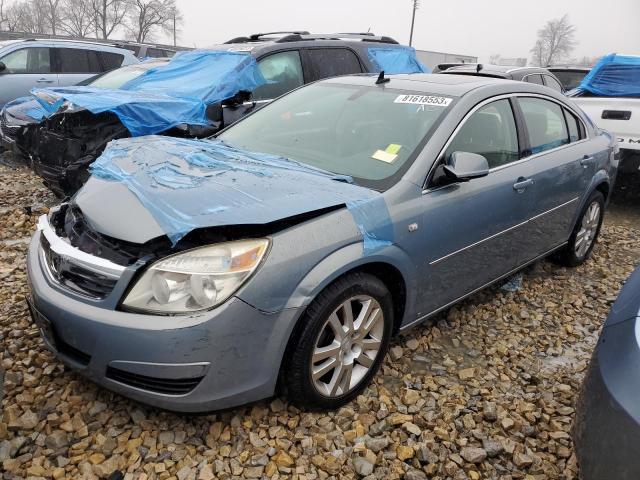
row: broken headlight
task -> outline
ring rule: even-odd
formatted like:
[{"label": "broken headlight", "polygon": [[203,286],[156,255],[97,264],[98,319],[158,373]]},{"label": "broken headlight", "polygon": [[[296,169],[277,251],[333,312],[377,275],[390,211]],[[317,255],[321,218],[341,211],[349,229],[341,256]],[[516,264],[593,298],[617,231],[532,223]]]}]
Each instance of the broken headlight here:
[{"label": "broken headlight", "polygon": [[123,305],[127,309],[159,313],[187,313],[210,309],[224,302],[240,287],[255,270],[263,258],[269,243],[266,239],[228,242],[194,249],[165,258],[151,265],[137,281],[124,300]]}]

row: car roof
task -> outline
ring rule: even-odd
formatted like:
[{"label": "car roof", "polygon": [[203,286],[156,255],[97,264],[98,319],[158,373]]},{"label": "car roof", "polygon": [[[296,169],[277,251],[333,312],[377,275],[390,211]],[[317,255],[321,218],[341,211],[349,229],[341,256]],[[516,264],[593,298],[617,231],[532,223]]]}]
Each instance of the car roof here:
[{"label": "car roof", "polygon": [[45,44],[49,45],[54,44],[74,45],[81,46],[89,46],[98,49],[124,51],[131,52],[115,43],[71,39],[47,38],[26,38],[24,39],[12,40],[0,43],[0,46],[5,46],[22,43],[27,44]]},{"label": "car roof", "polygon": [[586,72],[590,71],[593,67],[579,66],[551,66],[547,67],[547,69],[552,72],[557,71],[567,71]]},{"label": "car roof", "polygon": [[[408,74],[386,75],[391,81],[385,84],[389,88],[404,90],[428,94],[442,94],[460,97],[477,88],[497,84],[502,86],[512,84],[519,85],[523,82],[517,82],[489,77],[460,75],[449,75],[445,73],[435,74]],[[371,86],[372,80],[377,74],[360,74],[329,78],[319,83],[329,83]]]}]

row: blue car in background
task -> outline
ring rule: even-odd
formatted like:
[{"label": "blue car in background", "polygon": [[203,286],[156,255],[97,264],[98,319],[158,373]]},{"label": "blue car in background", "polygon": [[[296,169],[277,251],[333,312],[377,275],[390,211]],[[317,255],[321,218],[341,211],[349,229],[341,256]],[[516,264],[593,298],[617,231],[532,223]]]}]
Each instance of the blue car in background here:
[{"label": "blue car in background", "polygon": [[613,479],[618,480],[637,480],[640,475],[640,268],[628,279],[607,317],[586,375],[576,411],[576,417],[573,430],[573,438],[583,480]]},{"label": "blue car in background", "polygon": [[233,39],[226,43],[198,51],[178,52],[167,65],[149,71],[137,79],[115,90],[80,88],[39,89],[34,92],[47,112],[47,118],[33,130],[32,140],[24,148],[49,187],[60,197],[72,195],[87,179],[87,166],[99,156],[109,141],[119,138],[156,134],[187,138],[201,138],[209,136],[276,98],[301,86],[324,78],[348,74],[379,72],[384,69],[387,73],[421,73],[428,70],[417,59],[412,48],[400,45],[394,39],[367,34],[312,35],[307,32],[276,32],[250,35]]},{"label": "blue car in background", "polygon": [[300,406],[331,409],[351,401],[366,388],[381,364],[392,336],[420,323],[471,294],[550,254],[569,267],[586,262],[596,242],[616,170],[615,139],[593,126],[572,101],[547,87],[496,78],[439,74],[384,75],[373,74],[326,79],[292,91],[206,140],[150,136],[115,140],[90,167],[91,177],[72,199],[41,218],[29,248],[27,264],[31,311],[47,345],[65,363],[99,384],[137,400],[168,409],[191,412],[225,408],[282,393]]}]

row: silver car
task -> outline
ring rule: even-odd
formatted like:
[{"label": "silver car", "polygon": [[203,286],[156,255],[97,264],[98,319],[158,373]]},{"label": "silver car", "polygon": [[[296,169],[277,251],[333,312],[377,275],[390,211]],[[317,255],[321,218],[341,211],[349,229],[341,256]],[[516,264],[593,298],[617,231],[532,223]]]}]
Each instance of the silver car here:
[{"label": "silver car", "polygon": [[97,74],[138,62],[134,54],[129,50],[92,42],[52,39],[26,39],[0,42],[0,107],[16,98],[28,95],[33,87],[54,87],[75,85]]},{"label": "silver car", "polygon": [[616,169],[615,142],[609,134],[597,129],[571,101],[544,86],[473,76],[423,74],[388,76],[344,76],[302,87],[250,115],[212,139],[202,141],[162,137],[142,137],[115,141],[91,167],[92,177],[72,200],[41,218],[29,249],[30,308],[47,345],[67,364],[103,386],[140,401],[177,411],[201,411],[225,408],[282,393],[298,405],[334,409],[362,392],[375,374],[394,335],[420,323],[471,294],[549,254],[566,265],[579,265],[589,257],[599,232]]}]

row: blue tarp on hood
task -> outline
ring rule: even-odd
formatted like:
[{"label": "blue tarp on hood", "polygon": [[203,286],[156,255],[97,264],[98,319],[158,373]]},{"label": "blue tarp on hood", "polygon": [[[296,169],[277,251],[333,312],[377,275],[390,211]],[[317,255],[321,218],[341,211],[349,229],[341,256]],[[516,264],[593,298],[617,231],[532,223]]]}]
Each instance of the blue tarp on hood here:
[{"label": "blue tarp on hood", "polygon": [[383,71],[388,74],[430,73],[429,69],[417,59],[415,49],[407,46],[400,46],[396,47],[368,47],[369,60],[377,67],[378,72]]},{"label": "blue tarp on hood", "polygon": [[611,54],[603,57],[600,60],[583,80],[577,90],[590,93],[601,96],[630,97],[635,97],[640,96],[640,57]]},{"label": "blue tarp on hood", "polygon": [[89,168],[95,177],[124,184],[138,199],[152,215],[174,245],[192,230],[214,226],[248,224],[263,224],[313,211],[345,204],[351,213],[363,237],[364,254],[368,254],[391,243],[393,239],[393,231],[384,197],[379,193],[370,189],[341,181],[331,173],[282,157],[248,151],[233,147],[219,140],[192,140],[158,136],[123,139],[111,142],[102,155]]},{"label": "blue tarp on hood", "polygon": [[159,133],[181,124],[207,125],[206,106],[232,97],[241,91],[251,91],[266,83],[254,58],[248,53],[220,51],[190,51],[179,53],[166,64],[148,70],[142,75],[126,84],[120,89],[107,89],[92,87],[66,87],[31,90],[49,115],[55,113],[65,101],[86,109],[95,114],[110,112],[115,114],[134,137]]},{"label": "blue tarp on hood", "polygon": [[46,116],[46,112],[34,98],[29,96],[30,97],[20,97],[6,104],[3,108],[7,110],[11,109],[11,115],[16,116],[24,120],[30,119],[34,122],[39,122]]}]

